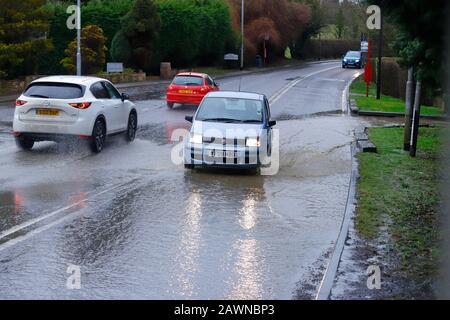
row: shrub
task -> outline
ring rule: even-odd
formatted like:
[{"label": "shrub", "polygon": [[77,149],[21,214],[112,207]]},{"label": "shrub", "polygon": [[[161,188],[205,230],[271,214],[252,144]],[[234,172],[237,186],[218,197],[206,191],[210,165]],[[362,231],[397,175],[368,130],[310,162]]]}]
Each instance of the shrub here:
[{"label": "shrub", "polygon": [[[95,74],[102,70],[105,64],[106,53],[107,49],[105,45],[106,39],[101,28],[95,25],[89,25],[81,29],[81,38],[82,70],[82,74]],[[65,51],[66,57],[60,62],[68,73],[75,73],[76,69],[76,60],[77,42],[75,38],[69,45],[69,46]]]},{"label": "shrub", "polygon": [[382,58],[381,70],[382,74],[381,91],[383,94],[391,96],[397,98],[405,99],[406,84],[407,78],[407,70],[402,69],[395,58]]},{"label": "shrub", "polygon": [[[87,2],[84,5],[82,0],[81,15],[82,27],[89,25],[98,25],[103,31],[106,38],[105,45],[111,49],[111,43],[117,31],[121,28],[120,19],[128,13],[133,4],[134,0],[97,0]],[[51,16],[49,20],[50,28],[48,36],[53,40],[54,45],[54,49],[46,58],[41,67],[42,72],[48,74],[59,74],[64,72],[64,69],[59,62],[64,58],[64,51],[76,35],[76,30],[69,30],[66,26],[66,22],[69,15],[66,12],[67,7],[74,4],[74,1],[58,2],[50,2],[46,4],[47,10],[51,12]]]},{"label": "shrub", "polygon": [[43,8],[44,0],[24,1],[16,1],[0,0],[0,78],[13,78],[29,74],[36,74],[39,64],[52,48],[52,40],[46,39],[45,34],[48,30],[49,26],[47,21],[48,13]]},{"label": "shrub", "polygon": [[320,58],[330,59],[341,58],[347,51],[360,49],[360,41],[356,40],[345,40],[341,39],[333,40],[312,40],[312,39],[305,42],[304,46],[300,49],[300,56],[305,59],[309,59]]},{"label": "shrub", "polygon": [[131,50],[131,62],[133,67],[147,71],[151,69],[152,56],[154,48],[154,43],[159,33],[161,22],[155,4],[152,0],[135,0],[134,4],[130,12],[122,19],[122,31],[129,43]]},{"label": "shrub", "polygon": [[128,40],[125,36],[122,30],[121,30],[116,33],[116,34],[113,39],[111,45],[110,53],[112,61],[118,62],[122,62],[126,65],[128,65],[128,62],[131,56],[131,48]]},{"label": "shrub", "polygon": [[[246,15],[245,20],[245,48],[246,52],[245,57],[247,62],[254,60],[256,54],[263,55],[263,43],[267,35],[270,39],[265,43],[268,50],[269,57],[274,55],[283,56],[285,49],[301,36],[305,29],[310,19],[310,8],[306,5],[299,3],[286,0],[279,0],[275,1],[269,0],[259,0],[257,1],[245,1],[245,8]],[[240,32],[240,24],[241,0],[226,0],[230,3],[232,10],[233,26],[236,31]]]},{"label": "shrub", "polygon": [[177,67],[189,65],[194,65],[200,61],[205,64],[209,64],[222,59],[226,44],[228,49],[235,47],[236,36],[232,33],[231,22],[228,5],[222,0],[205,0],[201,1],[197,0],[159,0],[157,4],[162,23],[160,35],[157,41],[154,63],[154,67],[158,67],[159,61],[170,61],[173,66]]}]

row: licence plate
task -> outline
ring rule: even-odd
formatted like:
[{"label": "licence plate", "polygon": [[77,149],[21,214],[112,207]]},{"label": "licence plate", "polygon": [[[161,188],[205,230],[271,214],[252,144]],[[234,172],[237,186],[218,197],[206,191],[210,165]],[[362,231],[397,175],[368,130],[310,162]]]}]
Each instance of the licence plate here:
[{"label": "licence plate", "polygon": [[188,94],[194,93],[193,92],[193,90],[179,90],[179,93]]},{"label": "licence plate", "polygon": [[237,157],[236,152],[232,151],[213,150],[212,150],[209,151],[209,155],[210,157],[219,158],[235,158]]},{"label": "licence plate", "polygon": [[36,115],[53,116],[59,116],[59,110],[53,109],[36,109]]}]

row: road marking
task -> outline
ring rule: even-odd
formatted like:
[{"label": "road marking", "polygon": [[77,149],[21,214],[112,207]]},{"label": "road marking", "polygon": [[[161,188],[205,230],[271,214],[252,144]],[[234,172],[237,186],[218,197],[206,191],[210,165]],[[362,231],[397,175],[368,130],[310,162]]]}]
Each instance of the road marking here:
[{"label": "road marking", "polygon": [[344,112],[347,110],[348,106],[349,93],[349,89],[354,80],[360,76],[364,71],[360,70],[361,71],[358,71],[354,74],[352,79],[350,79],[343,91],[342,93],[341,108],[342,112]]},{"label": "road marking", "polygon": [[274,104],[277,101],[286,93],[297,84],[306,79],[317,74],[328,71],[334,69],[340,68],[340,66],[336,66],[332,67],[317,71],[309,74],[299,79],[294,80],[292,81],[282,88],[280,90],[270,97],[269,102],[270,104]]},{"label": "road marking", "polygon": [[41,221],[45,220],[79,205],[82,203],[92,199],[106,193],[114,190],[129,183],[123,183],[125,184],[120,184],[110,188],[102,191],[87,198],[76,202],[68,206],[58,209],[47,214],[25,222],[0,233],[0,240],[10,235],[29,227]]},{"label": "road marking", "polygon": [[343,79],[326,78],[319,78],[316,80],[324,81],[339,82],[345,82],[345,80]]}]

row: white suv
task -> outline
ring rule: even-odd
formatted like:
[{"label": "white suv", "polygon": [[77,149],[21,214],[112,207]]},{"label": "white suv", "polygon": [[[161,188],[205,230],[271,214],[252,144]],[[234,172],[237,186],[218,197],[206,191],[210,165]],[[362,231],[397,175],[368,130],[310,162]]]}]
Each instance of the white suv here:
[{"label": "white suv", "polygon": [[54,141],[58,142],[68,137],[77,137],[83,139],[89,139],[91,148],[95,152],[100,152],[103,148],[106,136],[119,133],[126,133],[127,141],[133,141],[135,137],[137,128],[137,112],[134,104],[130,102],[127,93],[120,94],[113,84],[107,80],[93,77],[65,76],[52,76],[38,79],[29,84],[21,96],[17,99],[13,125],[13,132],[17,144],[20,148],[30,150],[36,141]]}]

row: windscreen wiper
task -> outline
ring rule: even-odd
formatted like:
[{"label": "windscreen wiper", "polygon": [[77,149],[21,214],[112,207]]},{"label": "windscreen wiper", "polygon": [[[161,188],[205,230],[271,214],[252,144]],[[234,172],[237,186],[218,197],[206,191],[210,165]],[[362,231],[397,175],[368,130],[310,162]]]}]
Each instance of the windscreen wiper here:
[{"label": "windscreen wiper", "polygon": [[32,97],[45,98],[50,98],[47,96],[36,94],[32,94],[28,96]]},{"label": "windscreen wiper", "polygon": [[203,119],[200,121],[206,121],[206,122],[210,121],[215,122],[241,122],[241,121],[237,119],[225,118],[206,118],[208,119]]}]

